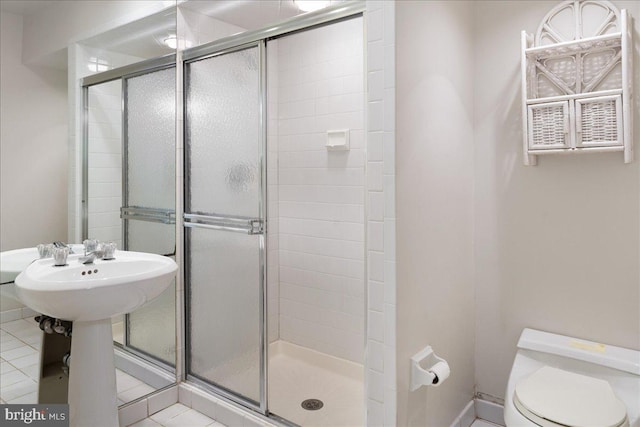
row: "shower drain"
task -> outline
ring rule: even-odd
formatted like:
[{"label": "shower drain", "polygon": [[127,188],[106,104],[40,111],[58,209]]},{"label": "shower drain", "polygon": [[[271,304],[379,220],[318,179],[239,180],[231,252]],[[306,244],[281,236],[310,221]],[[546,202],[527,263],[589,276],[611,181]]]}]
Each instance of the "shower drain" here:
[{"label": "shower drain", "polygon": [[312,411],[321,409],[324,405],[322,401],[318,399],[307,399],[302,402],[301,405],[303,409]]}]

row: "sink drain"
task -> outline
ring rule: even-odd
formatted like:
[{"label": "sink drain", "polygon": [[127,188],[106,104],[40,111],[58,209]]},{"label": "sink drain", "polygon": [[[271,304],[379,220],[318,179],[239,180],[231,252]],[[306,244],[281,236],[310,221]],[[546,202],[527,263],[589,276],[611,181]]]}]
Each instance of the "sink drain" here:
[{"label": "sink drain", "polygon": [[324,405],[322,401],[318,399],[307,399],[302,402],[301,405],[303,409],[312,411],[321,409]]}]

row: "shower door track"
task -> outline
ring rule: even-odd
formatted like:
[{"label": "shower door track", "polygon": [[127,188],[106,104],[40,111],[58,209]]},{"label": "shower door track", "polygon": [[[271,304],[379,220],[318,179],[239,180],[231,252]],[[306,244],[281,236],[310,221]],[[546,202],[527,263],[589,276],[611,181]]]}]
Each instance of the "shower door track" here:
[{"label": "shower door track", "polygon": [[[266,43],[270,40],[364,15],[366,8],[365,1],[356,0],[300,15],[261,29],[248,31],[227,37],[182,51],[183,97],[188,93],[187,67],[189,63],[256,46],[260,49],[260,73],[261,89],[260,99],[261,107],[262,169],[261,173],[262,200],[265,209],[262,215],[266,219],[267,192],[266,177],[267,136],[266,97]],[[209,215],[185,214],[183,226],[187,228],[206,228],[251,234],[262,234],[261,255],[261,317],[262,321],[261,336],[260,402],[255,403],[231,391],[189,373],[188,356],[183,357],[183,378],[231,403],[247,408],[284,426],[298,426],[294,423],[268,411],[268,353],[267,316],[266,228],[261,219],[216,217]],[[188,159],[187,111],[186,106],[183,110],[183,139],[185,144],[183,196],[186,207],[188,203],[189,193]],[[189,268],[186,261],[184,270],[185,284],[185,319],[189,313],[188,295],[190,284]],[[247,226],[246,221],[258,221],[260,229],[257,233],[251,233],[253,225]],[[189,352],[188,331],[184,331],[182,347]],[[187,234],[185,234],[185,248],[188,247]],[[238,227],[239,223],[245,221],[243,225]]]}]

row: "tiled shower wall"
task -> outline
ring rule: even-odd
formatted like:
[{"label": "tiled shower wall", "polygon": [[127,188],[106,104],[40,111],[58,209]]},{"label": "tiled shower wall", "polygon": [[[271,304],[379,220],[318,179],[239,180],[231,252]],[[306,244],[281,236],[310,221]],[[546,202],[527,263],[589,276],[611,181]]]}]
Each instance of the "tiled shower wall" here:
[{"label": "tiled shower wall", "polygon": [[[89,115],[91,147],[90,152],[90,162],[97,167],[89,172],[90,192],[93,197],[89,201],[90,223],[89,237],[101,240],[114,240],[121,249],[121,232],[119,212],[122,188],[121,181],[121,102],[115,103],[115,97],[121,98],[120,82],[113,82],[94,87],[90,92],[94,95],[89,99],[91,108]],[[74,43],[68,47],[69,134],[69,214],[68,241],[81,243],[82,239],[82,133],[82,90],[79,79],[96,73],[89,66],[97,58],[107,62],[109,69],[116,68],[139,62],[142,58]]]},{"label": "tiled shower wall", "polygon": [[88,205],[89,219],[89,226],[88,237],[97,239],[101,241],[113,241],[117,243],[118,247],[122,249],[122,230],[119,210],[122,205],[122,123],[121,80],[116,80],[89,88],[89,106],[88,113],[89,132],[88,136],[89,146],[89,167],[88,171],[89,193]]},{"label": "tiled shower wall", "polygon": [[367,426],[396,426],[396,240],[395,217],[395,2],[390,0],[367,0],[366,4],[367,64],[367,209],[367,246],[368,274],[367,349],[365,378],[367,401]]},{"label": "tiled shower wall", "polygon": [[[357,18],[285,37],[268,45],[270,68],[269,85],[278,89],[269,93],[270,117],[277,117],[277,141],[272,128],[270,133],[270,177],[277,179],[277,190],[271,186],[270,234],[278,236],[279,280],[279,336],[282,340],[360,363],[364,362],[365,299],[365,227],[364,223],[365,183],[363,56],[363,19]],[[327,131],[347,129],[350,136],[350,149],[346,151],[328,151],[325,146]],[[274,56],[278,67],[272,66]],[[277,149],[277,161],[272,157]],[[272,99],[275,91],[278,100]],[[277,166],[277,178],[273,170]]]}]

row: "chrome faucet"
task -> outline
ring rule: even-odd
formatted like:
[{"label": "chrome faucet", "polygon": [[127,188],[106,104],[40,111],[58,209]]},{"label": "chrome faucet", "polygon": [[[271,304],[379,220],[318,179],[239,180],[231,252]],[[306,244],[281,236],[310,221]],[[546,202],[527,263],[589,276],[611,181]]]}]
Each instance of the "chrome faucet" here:
[{"label": "chrome faucet", "polygon": [[104,257],[104,251],[102,250],[95,250],[90,252],[89,252],[84,256],[79,257],[79,262],[83,264],[89,264],[93,263],[96,259],[100,259]]}]

